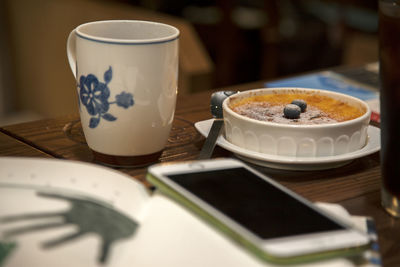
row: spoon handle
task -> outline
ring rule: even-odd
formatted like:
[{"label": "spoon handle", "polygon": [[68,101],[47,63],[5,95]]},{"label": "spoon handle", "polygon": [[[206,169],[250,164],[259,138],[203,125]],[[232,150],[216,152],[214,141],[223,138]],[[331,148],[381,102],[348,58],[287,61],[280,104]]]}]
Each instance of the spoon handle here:
[{"label": "spoon handle", "polygon": [[223,119],[214,119],[210,130],[204,144],[200,153],[198,157],[198,159],[207,159],[211,158],[217,139],[219,136],[223,127],[224,121]]}]

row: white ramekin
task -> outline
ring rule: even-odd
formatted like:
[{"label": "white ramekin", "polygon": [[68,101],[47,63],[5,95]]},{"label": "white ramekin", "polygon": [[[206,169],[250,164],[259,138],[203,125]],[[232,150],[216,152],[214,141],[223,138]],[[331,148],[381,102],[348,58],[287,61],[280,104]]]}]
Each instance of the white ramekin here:
[{"label": "white ramekin", "polygon": [[[371,115],[371,111],[368,105],[363,101],[354,97],[330,91],[304,88],[264,88],[240,92],[231,96],[223,102],[223,110],[225,126],[225,136],[228,141],[233,144],[248,150],[267,154],[296,157],[321,157],[339,155],[359,150],[366,144],[368,136],[367,131]],[[302,92],[318,94],[331,97],[360,108],[361,110],[365,111],[363,115],[351,120],[335,123],[312,125],[297,125],[285,124],[255,120],[238,114],[229,107],[231,103],[249,97],[257,95],[289,93],[291,92]]]}]

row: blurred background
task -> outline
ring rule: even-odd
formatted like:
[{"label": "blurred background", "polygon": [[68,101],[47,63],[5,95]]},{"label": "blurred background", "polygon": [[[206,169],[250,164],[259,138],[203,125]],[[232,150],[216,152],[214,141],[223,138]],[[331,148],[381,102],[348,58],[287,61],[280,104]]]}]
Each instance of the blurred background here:
[{"label": "blurred background", "polygon": [[59,116],[78,112],[75,80],[69,67],[66,55],[66,40],[70,31],[80,24],[89,21],[108,19],[134,19],[158,21],[174,25],[180,29],[180,57],[179,94],[189,94],[197,91],[260,80],[270,80],[289,75],[301,74],[308,71],[341,66],[358,66],[378,60],[377,23],[377,0],[252,0],[247,1],[173,0],[0,0],[0,125]]}]

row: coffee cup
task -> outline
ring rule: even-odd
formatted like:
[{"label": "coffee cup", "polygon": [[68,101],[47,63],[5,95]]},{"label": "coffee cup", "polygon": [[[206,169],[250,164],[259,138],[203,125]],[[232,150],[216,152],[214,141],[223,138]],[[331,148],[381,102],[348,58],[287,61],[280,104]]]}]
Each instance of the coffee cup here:
[{"label": "coffee cup", "polygon": [[178,47],[179,29],[166,24],[147,21],[125,20],[111,20],[85,23],[75,28],[69,35],[67,42],[67,56],[72,71],[76,79],[80,118],[86,141],[94,156],[94,160],[112,166],[136,166],[148,164],[157,161],[166,145],[174,116],[177,92],[178,74]]}]

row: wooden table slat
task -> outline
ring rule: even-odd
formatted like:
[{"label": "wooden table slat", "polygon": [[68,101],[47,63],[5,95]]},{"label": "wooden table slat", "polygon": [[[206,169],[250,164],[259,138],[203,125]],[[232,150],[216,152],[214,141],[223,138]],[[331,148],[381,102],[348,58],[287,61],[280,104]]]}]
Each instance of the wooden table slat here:
[{"label": "wooden table slat", "polygon": [[32,146],[26,144],[1,132],[0,133],[0,155],[3,156],[12,156],[17,157],[15,156],[26,157],[32,157],[51,158],[52,156],[32,147]]}]

